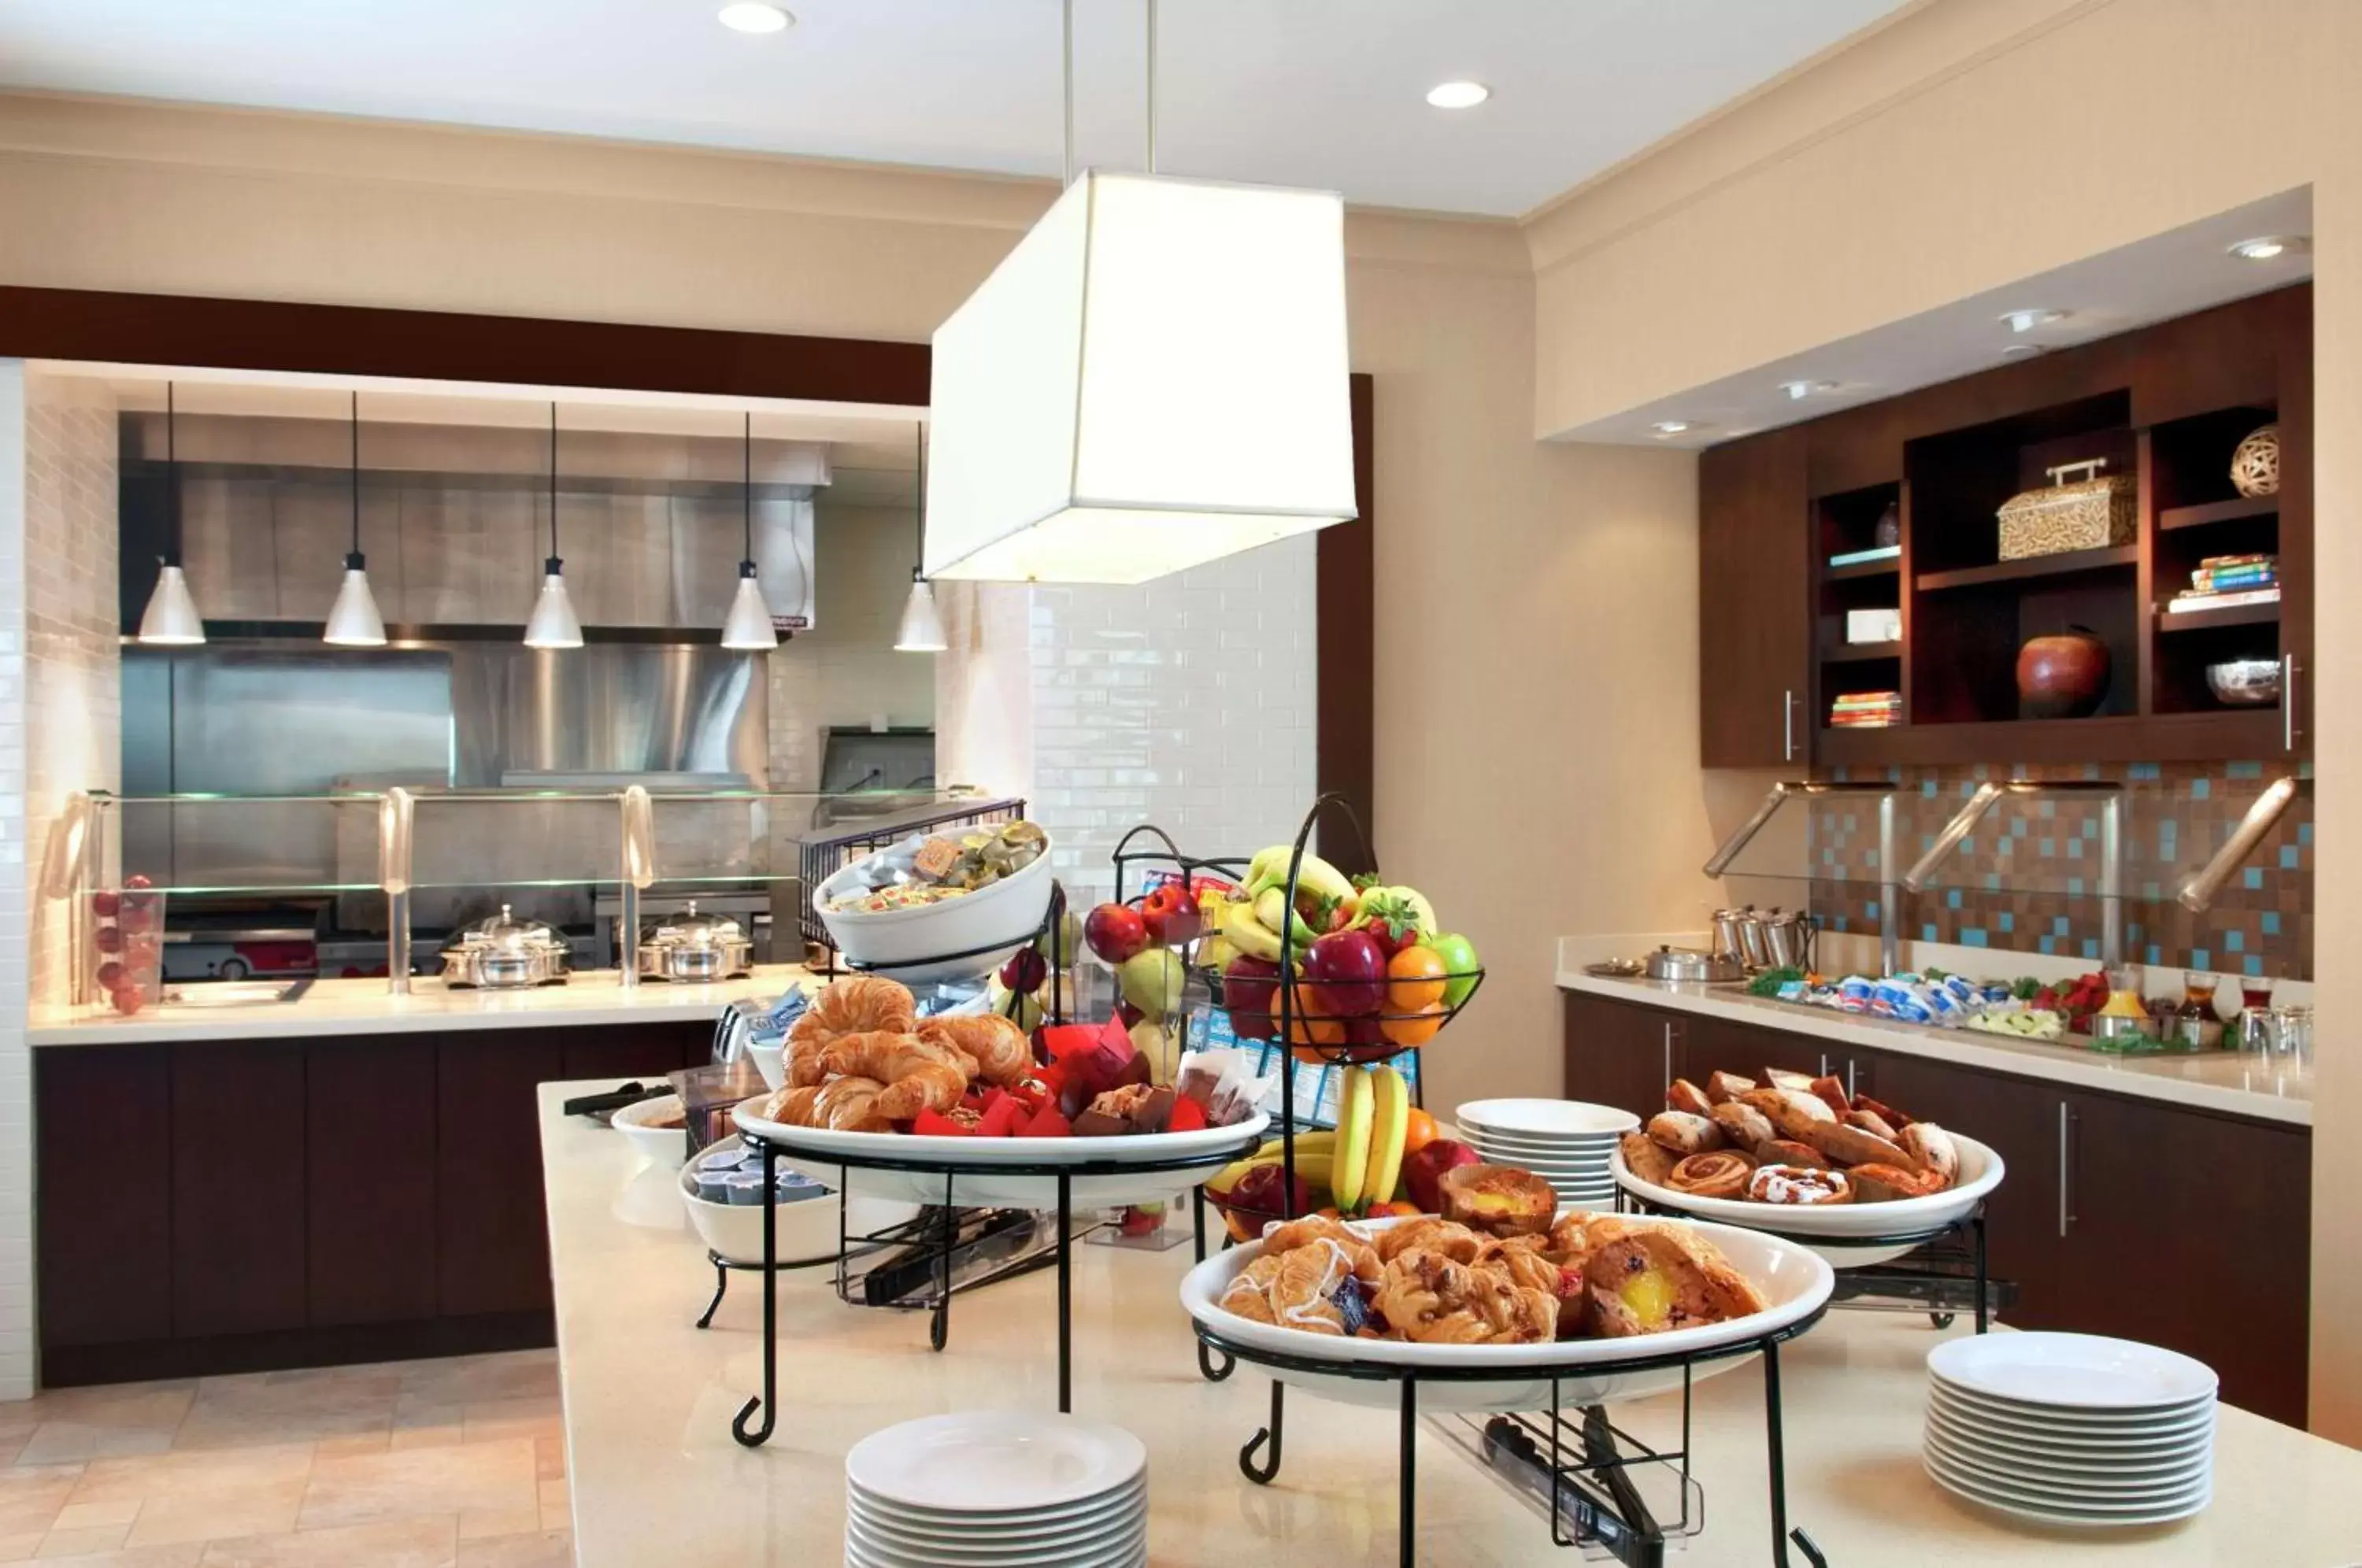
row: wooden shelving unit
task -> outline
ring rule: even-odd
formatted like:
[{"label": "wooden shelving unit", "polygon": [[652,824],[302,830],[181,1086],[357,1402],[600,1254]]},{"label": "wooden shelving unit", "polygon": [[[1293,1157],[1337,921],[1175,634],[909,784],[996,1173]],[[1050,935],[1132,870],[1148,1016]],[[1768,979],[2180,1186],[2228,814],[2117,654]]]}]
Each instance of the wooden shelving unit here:
[{"label": "wooden shelving unit", "polygon": [[2158,628],[2160,635],[2174,635],[2231,627],[2278,624],[2281,618],[2281,605],[2274,602],[2240,605],[2176,613],[2169,613],[2162,604],[2158,607]]},{"label": "wooden shelving unit", "polygon": [[1993,565],[1924,573],[1915,580],[1916,590],[1924,593],[2055,578],[2137,565],[2140,554],[2137,545],[2129,545],[2067,552],[1997,562]]},{"label": "wooden shelving unit", "polygon": [[1901,560],[1897,558],[1824,568],[1824,580],[1829,581],[1843,581],[1900,576]]},{"label": "wooden shelving unit", "polygon": [[1900,659],[1905,646],[1900,639],[1882,642],[1846,645],[1824,652],[1821,657],[1823,664],[1846,664],[1884,659]]},{"label": "wooden shelving unit", "polygon": [[2278,495],[2256,497],[2235,497],[2230,500],[2159,509],[2157,515],[2158,531],[2166,532],[2265,518],[2277,518],[2279,504]]}]

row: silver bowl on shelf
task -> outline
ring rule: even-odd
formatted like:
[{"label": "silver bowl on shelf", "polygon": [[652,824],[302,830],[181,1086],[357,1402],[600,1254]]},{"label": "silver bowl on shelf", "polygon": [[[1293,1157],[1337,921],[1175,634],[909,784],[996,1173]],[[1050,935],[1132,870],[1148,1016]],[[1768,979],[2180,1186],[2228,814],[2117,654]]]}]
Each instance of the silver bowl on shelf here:
[{"label": "silver bowl on shelf", "polygon": [[2282,668],[2280,662],[2273,659],[2236,659],[2210,664],[2206,668],[2207,686],[2217,701],[2230,706],[2266,706],[2277,702],[2280,697]]}]

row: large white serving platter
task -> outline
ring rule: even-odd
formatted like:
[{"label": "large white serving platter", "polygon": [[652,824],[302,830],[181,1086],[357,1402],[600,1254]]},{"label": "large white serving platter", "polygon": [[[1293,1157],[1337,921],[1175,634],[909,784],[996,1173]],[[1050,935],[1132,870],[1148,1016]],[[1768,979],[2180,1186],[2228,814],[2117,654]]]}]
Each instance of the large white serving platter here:
[{"label": "large white serving platter", "polygon": [[1460,1106],[1453,1113],[1453,1125],[1521,1142],[1529,1140],[1562,1141],[1570,1137],[1616,1137],[1641,1127],[1639,1116],[1617,1108],[1572,1100],[1511,1098],[1472,1101]]},{"label": "large white serving platter", "polygon": [[1145,1474],[1101,1496],[1027,1513],[995,1513],[929,1509],[875,1496],[848,1482],[847,1515],[890,1527],[902,1534],[977,1543],[1021,1542],[1041,1539],[1062,1540],[1066,1533],[1095,1522],[1107,1511],[1137,1511],[1145,1507]]},{"label": "large white serving platter", "polygon": [[[1049,873],[1054,843],[1046,834],[1041,854],[1018,872],[975,891],[933,903],[881,911],[831,911],[833,900],[867,887],[872,864],[911,845],[911,839],[851,863],[822,882],[813,893],[813,904],[838,951],[855,967],[916,987],[988,974],[1032,940],[1046,913],[1054,884]],[[981,947],[968,957],[922,961]]]},{"label": "large white serving platter", "polygon": [[1959,1178],[1951,1189],[1927,1197],[1879,1203],[1795,1206],[1702,1198],[1648,1183],[1631,1172],[1618,1150],[1612,1164],[1618,1186],[1652,1205],[1703,1219],[1743,1228],[1774,1230],[1820,1244],[1814,1247],[1837,1266],[1866,1266],[1893,1260],[1915,1249],[1916,1244],[1861,1246],[1861,1239],[1934,1231],[1964,1219],[2002,1180],[2005,1170],[1999,1154],[1988,1146],[1957,1132],[1950,1134],[1959,1155]]},{"label": "large white serving platter", "polygon": [[[1716,1245],[1731,1265],[1752,1281],[1772,1305],[1763,1312],[1717,1324],[1641,1336],[1510,1345],[1434,1344],[1323,1335],[1253,1321],[1218,1305],[1231,1279],[1252,1264],[1263,1247],[1259,1241],[1219,1253],[1194,1267],[1181,1283],[1181,1301],[1193,1319],[1231,1342],[1341,1367],[1336,1373],[1269,1367],[1270,1376],[1338,1402],[1388,1408],[1399,1406],[1400,1386],[1391,1379],[1353,1378],[1342,1369],[1357,1364],[1442,1370],[1500,1369],[1499,1380],[1419,1383],[1418,1404],[1424,1411],[1507,1411],[1547,1408],[1552,1397],[1551,1380],[1532,1368],[1563,1367],[1557,1387],[1562,1406],[1588,1405],[1644,1397],[1683,1386],[1682,1366],[1636,1371],[1629,1363],[1743,1343],[1807,1318],[1828,1299],[1835,1279],[1827,1264],[1803,1246],[1759,1232],[1673,1219],[1634,1221],[1690,1227]],[[1703,1380],[1745,1362],[1748,1355],[1695,1364],[1691,1375]],[[1389,1218],[1363,1222],[1373,1231],[1399,1222]]]},{"label": "large white serving platter", "polygon": [[[877,1156],[920,1163],[945,1160],[969,1167],[951,1179],[949,1202],[956,1206],[1054,1207],[1059,1184],[1056,1176],[1004,1174],[990,1167],[1032,1165],[1078,1167],[1069,1181],[1071,1200],[1076,1206],[1112,1207],[1165,1199],[1218,1174],[1219,1165],[1186,1171],[1142,1172],[1120,1168],[1128,1165],[1233,1152],[1242,1156],[1259,1145],[1269,1119],[1262,1111],[1234,1125],[1174,1133],[1111,1137],[983,1138],[850,1132],[797,1127],[770,1121],[758,1114],[768,1096],[740,1104],[733,1115],[739,1130],[774,1144],[781,1163],[839,1192],[938,1206],[946,1202],[946,1177],[939,1174],[849,1167],[837,1164],[833,1155]],[[1101,1165],[1117,1168],[1085,1171],[1078,1168]]]},{"label": "large white serving platter", "polygon": [[1964,1393],[2049,1413],[2128,1413],[2178,1408],[2213,1398],[2220,1383],[2213,1369],[2193,1358],[2159,1347],[2109,1337],[2047,1331],[1957,1339],[1930,1351],[1927,1366],[1936,1378]]},{"label": "large white serving platter", "polygon": [[1066,1416],[1020,1410],[976,1410],[921,1418],[884,1429],[855,1443],[845,1454],[847,1482],[873,1498],[934,1510],[988,1513],[1031,1511],[1101,1497],[1143,1473],[1147,1451],[1136,1437],[1120,1428]]}]

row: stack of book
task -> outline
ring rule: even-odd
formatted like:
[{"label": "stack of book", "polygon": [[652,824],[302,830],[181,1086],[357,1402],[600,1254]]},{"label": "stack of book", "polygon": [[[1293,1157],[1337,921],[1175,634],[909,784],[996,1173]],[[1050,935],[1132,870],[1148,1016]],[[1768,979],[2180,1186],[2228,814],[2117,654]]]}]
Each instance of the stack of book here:
[{"label": "stack of book", "polygon": [[2279,596],[2275,556],[2257,553],[2207,558],[2191,573],[2191,587],[2178,593],[2167,607],[2170,613],[2277,602]]},{"label": "stack of book", "polygon": [[1899,692],[1891,690],[1848,693],[1838,695],[1834,701],[1830,722],[1833,727],[1887,727],[1899,723],[1902,714],[1902,698]]}]

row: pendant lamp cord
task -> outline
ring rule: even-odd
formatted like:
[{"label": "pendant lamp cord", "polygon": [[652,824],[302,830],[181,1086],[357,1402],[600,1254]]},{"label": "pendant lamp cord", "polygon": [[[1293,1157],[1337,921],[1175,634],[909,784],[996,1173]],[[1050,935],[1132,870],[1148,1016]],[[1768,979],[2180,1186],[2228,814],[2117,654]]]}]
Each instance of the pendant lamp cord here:
[{"label": "pendant lamp cord", "polygon": [[[1062,56],[1064,100],[1064,135],[1063,185],[1071,186],[1075,175],[1074,0],[1064,0],[1062,17]],[[1154,174],[1158,170],[1157,130],[1158,0],[1146,0],[1146,147],[1148,173]]]},{"label": "pendant lamp cord", "polygon": [[1074,179],[1074,120],[1073,0],[1064,0],[1063,14],[1064,149],[1063,185],[1070,187]]},{"label": "pendant lamp cord", "polygon": [[360,553],[360,481],[358,440],[358,390],[351,392],[351,551],[357,558]]},{"label": "pendant lamp cord", "polygon": [[914,438],[916,485],[914,506],[914,522],[918,546],[913,577],[923,576],[924,513],[925,492],[925,426],[923,423],[914,424]]},{"label": "pendant lamp cord", "polygon": [[745,520],[745,561],[751,563],[753,559],[752,544],[751,433],[751,410],[745,414],[744,473],[742,494]]},{"label": "pendant lamp cord", "polygon": [[558,558],[557,525],[557,413],[554,400],[550,406],[550,465],[549,486],[550,521],[550,559],[555,563]]},{"label": "pendant lamp cord", "polygon": [[162,565],[179,565],[182,543],[182,497],[181,476],[177,465],[176,440],[176,389],[174,383],[168,381],[168,419],[167,431],[169,487],[171,519],[168,553],[162,559]]},{"label": "pendant lamp cord", "polygon": [[1146,0],[1146,67],[1147,170],[1152,176],[1157,172],[1157,63],[1158,43],[1158,0]]}]

